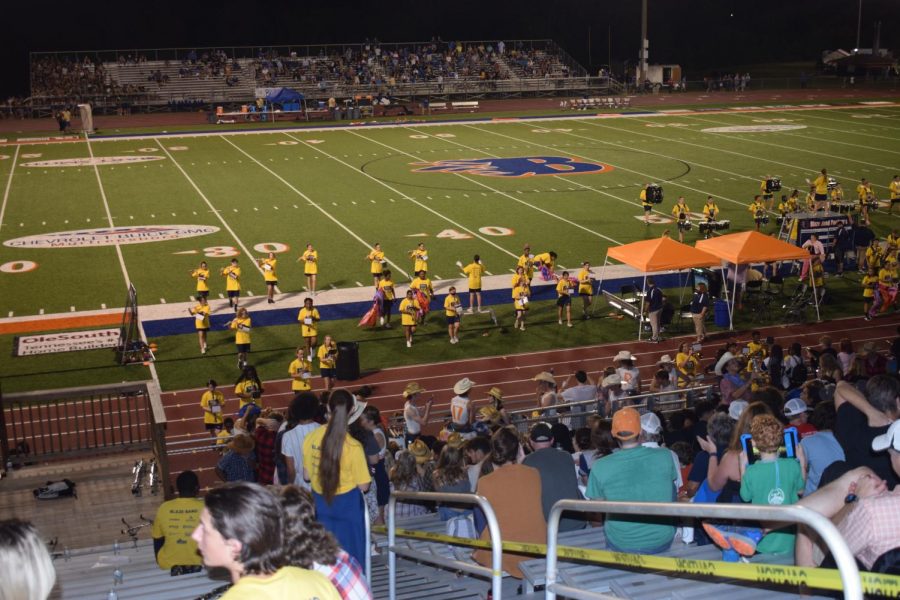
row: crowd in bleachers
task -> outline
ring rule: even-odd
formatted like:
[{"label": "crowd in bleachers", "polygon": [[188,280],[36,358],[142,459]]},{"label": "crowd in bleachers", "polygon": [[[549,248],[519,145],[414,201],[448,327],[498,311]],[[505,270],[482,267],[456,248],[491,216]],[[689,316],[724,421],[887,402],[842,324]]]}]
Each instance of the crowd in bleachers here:
[{"label": "crowd in bleachers", "polygon": [[93,60],[86,56],[81,61],[59,56],[48,56],[31,61],[31,93],[34,98],[73,99],[90,98],[102,96],[111,97],[144,93],[145,87],[132,84],[121,85],[110,75],[102,62]]}]

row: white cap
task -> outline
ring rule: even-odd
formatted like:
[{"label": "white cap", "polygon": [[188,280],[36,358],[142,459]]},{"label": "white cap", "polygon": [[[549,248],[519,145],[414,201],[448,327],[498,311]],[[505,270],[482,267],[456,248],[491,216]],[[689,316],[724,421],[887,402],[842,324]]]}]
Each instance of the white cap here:
[{"label": "white cap", "polygon": [[889,427],[886,433],[875,437],[872,442],[872,449],[875,451],[883,451],[892,448],[900,453],[900,420],[895,420]]},{"label": "white cap", "polygon": [[808,411],[809,410],[807,405],[801,398],[794,398],[789,400],[785,403],[783,411],[785,416],[792,417],[799,415]]},{"label": "white cap", "polygon": [[651,412],[642,414],[640,418],[641,424],[641,429],[648,434],[659,434],[662,430],[662,425],[658,416]]},{"label": "white cap", "polygon": [[735,421],[739,420],[743,413],[745,411],[749,404],[747,401],[741,400],[735,400],[730,403],[728,411],[729,416]]}]

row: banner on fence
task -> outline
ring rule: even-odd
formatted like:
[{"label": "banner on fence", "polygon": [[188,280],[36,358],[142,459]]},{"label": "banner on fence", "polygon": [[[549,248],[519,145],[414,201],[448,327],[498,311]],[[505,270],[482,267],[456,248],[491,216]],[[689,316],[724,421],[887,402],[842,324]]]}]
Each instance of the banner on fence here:
[{"label": "banner on fence", "polygon": [[13,347],[13,356],[25,356],[118,347],[120,333],[119,328],[68,332],[16,336]]}]

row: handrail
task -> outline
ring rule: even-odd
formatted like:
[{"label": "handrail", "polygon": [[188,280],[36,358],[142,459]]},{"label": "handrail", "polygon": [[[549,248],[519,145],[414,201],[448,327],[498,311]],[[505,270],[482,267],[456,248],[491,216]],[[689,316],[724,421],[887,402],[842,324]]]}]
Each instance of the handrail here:
[{"label": "handrail", "polygon": [[555,600],[558,593],[568,597],[584,600],[606,600],[608,596],[564,585],[557,583],[557,549],[560,519],[564,511],[591,513],[610,513],[649,516],[696,517],[764,521],[786,521],[804,524],[815,530],[827,545],[835,559],[844,588],[844,599],[849,600],[863,600],[862,585],[857,564],[845,541],[833,523],[822,515],[808,508],[796,505],[786,506],[770,506],[727,504],[623,502],[580,500],[561,500],[556,502],[551,510],[548,521],[545,600]]},{"label": "handrail", "polygon": [[[664,396],[679,395],[684,393],[697,391],[715,387],[711,383],[697,386],[681,388],[662,392],[651,392],[624,397],[620,401],[627,401],[631,402],[635,400]],[[537,405],[532,407],[508,411],[507,412],[510,416],[520,414],[529,414],[533,411],[538,410],[546,410],[552,408],[557,409],[567,407],[582,406],[596,404],[599,399],[595,399],[573,402],[568,402],[558,403],[550,407],[544,407]]]},{"label": "handrail", "polygon": [[396,600],[396,556],[400,555],[423,561],[422,555],[396,548],[396,503],[398,499],[404,499],[428,501],[439,501],[477,505],[483,512],[486,519],[491,545],[491,568],[489,569],[461,561],[447,561],[452,568],[470,573],[490,576],[492,584],[492,595],[494,600],[501,600],[502,590],[502,538],[496,515],[488,500],[482,496],[475,494],[392,491],[388,506],[388,520],[387,524],[388,538],[389,600]]}]

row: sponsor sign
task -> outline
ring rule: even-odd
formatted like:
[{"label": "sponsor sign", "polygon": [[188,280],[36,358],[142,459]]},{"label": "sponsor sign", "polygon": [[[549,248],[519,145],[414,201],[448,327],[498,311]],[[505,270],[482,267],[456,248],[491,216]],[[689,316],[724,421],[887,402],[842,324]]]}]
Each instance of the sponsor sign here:
[{"label": "sponsor sign", "polygon": [[19,143],[39,142],[56,141],[73,141],[80,140],[80,136],[50,136],[48,137],[27,137],[17,138]]},{"label": "sponsor sign", "polygon": [[557,175],[567,175],[608,172],[614,168],[605,164],[578,160],[570,157],[552,156],[530,156],[526,157],[443,160],[433,162],[419,163],[411,163],[416,168],[413,172],[426,173],[448,173],[477,175],[493,177],[523,177]]},{"label": "sponsor sign", "polygon": [[707,128],[701,130],[702,132],[713,133],[746,133],[769,132],[774,132],[801,129],[806,128],[806,125],[792,124],[769,124],[765,125],[752,125],[730,126]]},{"label": "sponsor sign", "polygon": [[93,166],[116,165],[130,163],[138,163],[161,160],[165,160],[165,156],[139,155],[134,156],[104,156],[76,158],[62,159],[38,161],[33,161],[24,163],[20,166],[41,168],[54,167],[88,167]]},{"label": "sponsor sign", "polygon": [[14,356],[31,356],[36,355],[117,347],[120,339],[120,332],[118,328],[71,332],[65,332],[18,336],[14,339]]},{"label": "sponsor sign", "polygon": [[164,225],[160,226],[141,226],[89,229],[33,235],[4,241],[4,246],[18,248],[62,248],[106,246],[166,241],[208,235],[219,231],[219,227],[200,225]]}]

